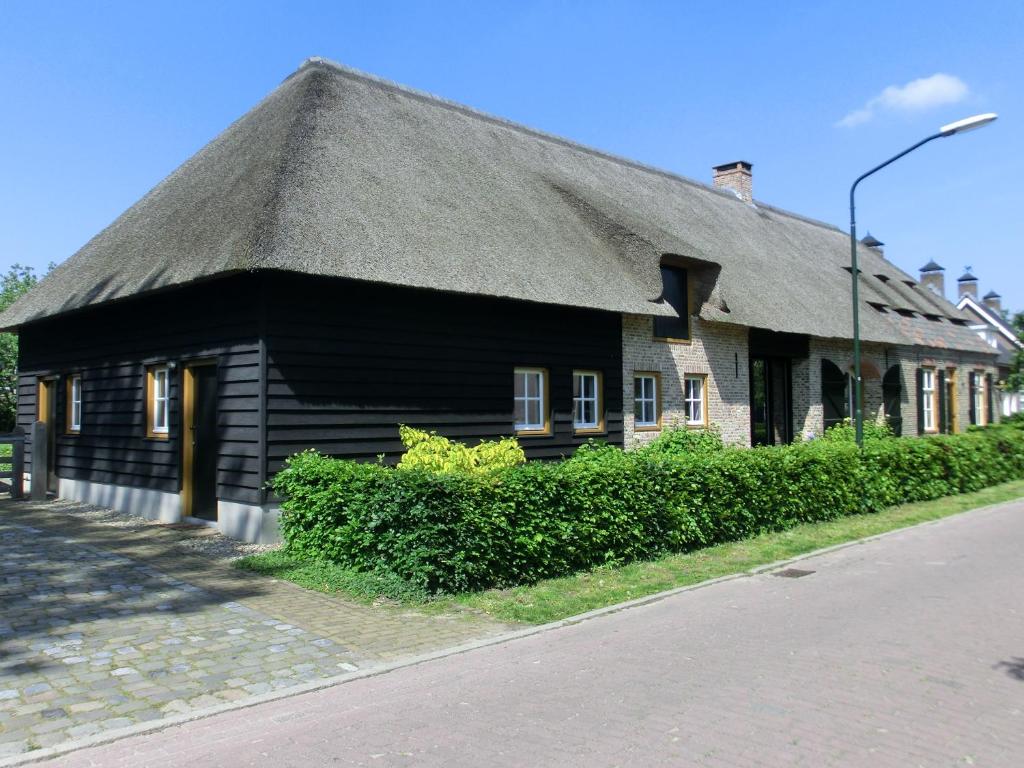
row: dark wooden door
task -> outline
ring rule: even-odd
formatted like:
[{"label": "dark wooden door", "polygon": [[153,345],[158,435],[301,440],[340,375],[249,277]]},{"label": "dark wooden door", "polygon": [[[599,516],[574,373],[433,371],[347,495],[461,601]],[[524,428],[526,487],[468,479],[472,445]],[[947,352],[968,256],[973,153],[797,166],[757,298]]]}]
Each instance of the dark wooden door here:
[{"label": "dark wooden door", "polygon": [[886,419],[895,436],[902,436],[902,417],[901,412],[902,390],[902,376],[899,364],[891,366],[886,372],[882,381],[884,410]]},{"label": "dark wooden door", "polygon": [[192,493],[191,516],[208,520],[217,520],[217,463],[218,451],[217,428],[217,374],[215,365],[196,366],[192,370],[193,392],[192,422],[189,426],[192,442]]},{"label": "dark wooden door", "polygon": [[765,358],[751,358],[750,363],[750,385],[751,441],[753,445],[774,445],[774,419],[772,409],[773,400],[772,393],[773,380],[771,373],[769,360]]},{"label": "dark wooden door", "polygon": [[37,418],[46,424],[47,460],[47,481],[46,485],[48,493],[56,493],[58,489],[58,478],[56,472],[56,456],[58,423],[57,418],[57,379],[39,379],[37,399],[38,411]]}]

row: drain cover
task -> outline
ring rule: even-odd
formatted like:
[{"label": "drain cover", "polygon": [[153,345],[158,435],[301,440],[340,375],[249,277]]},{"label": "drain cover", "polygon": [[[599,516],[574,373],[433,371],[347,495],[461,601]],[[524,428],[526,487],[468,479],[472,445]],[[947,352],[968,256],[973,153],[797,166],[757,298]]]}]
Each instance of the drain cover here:
[{"label": "drain cover", "polygon": [[784,578],[801,578],[816,573],[812,570],[805,570],[793,568],[789,568],[774,572],[771,575]]}]

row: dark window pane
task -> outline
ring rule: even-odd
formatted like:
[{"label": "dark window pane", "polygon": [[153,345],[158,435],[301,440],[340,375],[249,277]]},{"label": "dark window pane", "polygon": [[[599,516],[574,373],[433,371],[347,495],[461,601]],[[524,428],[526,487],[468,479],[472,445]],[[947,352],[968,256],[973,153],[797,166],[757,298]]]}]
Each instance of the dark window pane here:
[{"label": "dark window pane", "polygon": [[654,336],[661,338],[668,338],[689,339],[689,314],[687,296],[687,274],[685,270],[669,266],[661,266],[661,272],[663,287],[662,297],[676,312],[679,317],[654,317]]}]

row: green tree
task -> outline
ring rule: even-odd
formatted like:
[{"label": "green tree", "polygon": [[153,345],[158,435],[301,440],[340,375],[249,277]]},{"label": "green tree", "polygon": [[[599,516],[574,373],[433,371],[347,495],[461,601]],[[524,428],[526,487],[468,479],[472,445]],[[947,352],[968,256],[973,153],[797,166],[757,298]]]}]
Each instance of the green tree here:
[{"label": "green tree", "polygon": [[[16,335],[11,333],[0,333],[0,432],[9,432],[15,427],[16,421],[17,394],[18,376],[17,372],[18,352],[18,340]],[[39,281],[32,267],[14,264],[5,275],[0,276],[0,312],[5,310]]]},{"label": "green tree", "polygon": [[[1024,350],[1018,350],[1015,355],[1011,368],[1011,372],[1007,378],[1006,384],[1006,388],[1011,391],[1017,391],[1024,390]],[[1012,327],[1017,334],[1019,339],[1024,343],[1024,312],[1019,312],[1014,315],[1012,322]]]}]

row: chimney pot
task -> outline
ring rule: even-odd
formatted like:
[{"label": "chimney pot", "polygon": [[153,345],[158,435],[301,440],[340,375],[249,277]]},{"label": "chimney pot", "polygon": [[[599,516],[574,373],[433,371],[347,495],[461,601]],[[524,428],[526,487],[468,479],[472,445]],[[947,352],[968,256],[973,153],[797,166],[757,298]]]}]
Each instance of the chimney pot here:
[{"label": "chimney pot", "polygon": [[745,203],[753,203],[752,188],[752,164],[745,161],[737,161],[713,167],[713,180],[715,188],[729,189],[735,192]]},{"label": "chimney pot", "polygon": [[977,278],[973,275],[968,267],[965,272],[958,280],[959,295],[962,297],[966,295],[971,296],[974,300],[978,300],[978,289]]},{"label": "chimney pot", "polygon": [[920,284],[925,287],[931,290],[938,295],[943,297],[945,296],[944,277],[944,269],[933,260],[930,260],[927,264],[920,269]]},{"label": "chimney pot", "polygon": [[988,308],[994,311],[997,315],[1001,315],[1002,311],[1001,302],[1001,296],[994,291],[989,291],[983,298],[984,305]]}]

